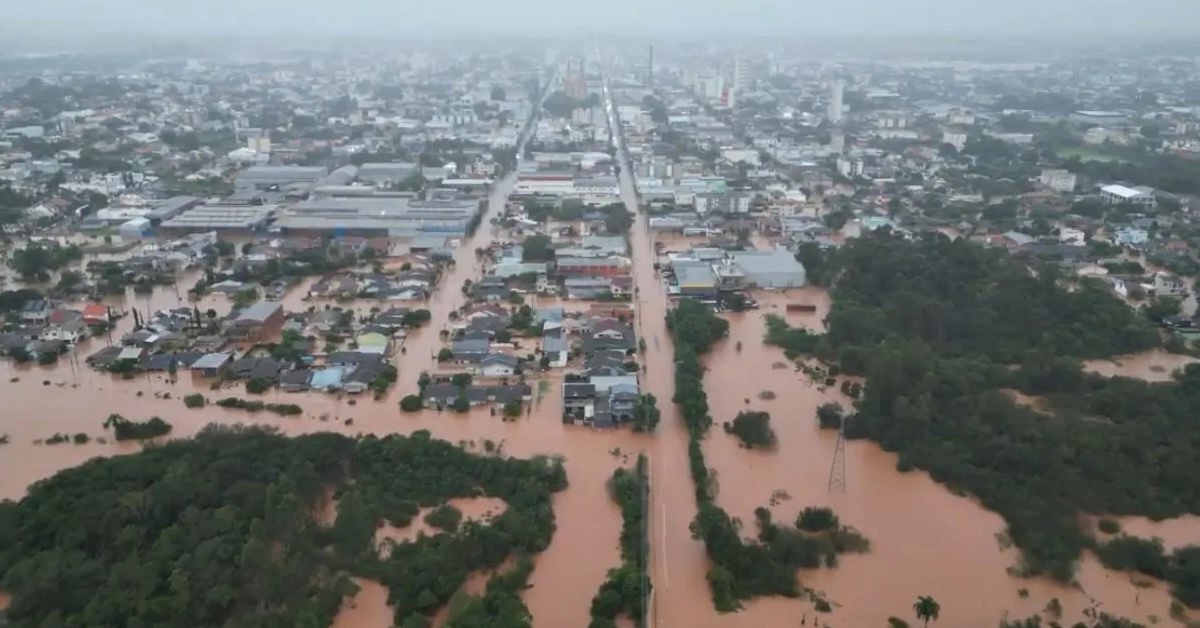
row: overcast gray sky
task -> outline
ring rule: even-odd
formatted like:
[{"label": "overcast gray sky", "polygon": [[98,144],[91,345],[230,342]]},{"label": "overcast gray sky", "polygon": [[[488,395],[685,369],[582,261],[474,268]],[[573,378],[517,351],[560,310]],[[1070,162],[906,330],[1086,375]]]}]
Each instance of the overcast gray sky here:
[{"label": "overcast gray sky", "polygon": [[1200,0],[602,0],[598,2],[574,2],[570,0],[459,0],[452,2],[425,0],[0,0],[0,33],[24,38],[46,35],[54,39],[99,33],[144,33],[148,35],[229,35],[248,38],[285,36],[291,34],[368,35],[409,34],[436,39],[498,33],[515,34],[625,32],[633,34],[686,34],[690,32],[765,32],[806,37],[828,34],[914,34],[979,35],[1117,34],[1139,35],[1200,33]]}]

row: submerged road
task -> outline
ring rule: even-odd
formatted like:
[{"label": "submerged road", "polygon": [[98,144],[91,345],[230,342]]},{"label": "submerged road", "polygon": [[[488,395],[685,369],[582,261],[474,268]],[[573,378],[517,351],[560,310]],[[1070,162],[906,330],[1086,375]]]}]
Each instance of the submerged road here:
[{"label": "submerged road", "polygon": [[707,582],[708,560],[701,542],[693,540],[688,526],[697,513],[688,463],[688,434],[674,403],[673,343],[664,323],[669,305],[664,286],[656,270],[653,240],[648,227],[648,215],[641,211],[635,180],[618,118],[614,96],[605,77],[604,84],[604,101],[616,148],[616,158],[621,170],[619,177],[621,199],[636,218],[630,234],[637,315],[643,339],[651,337],[654,349],[642,355],[647,367],[642,388],[656,397],[663,417],[648,452],[651,472],[651,507],[648,513],[651,536],[651,576],[653,591],[648,622],[650,626],[670,626],[674,617],[681,626],[696,615],[694,606],[709,603]]},{"label": "submerged road", "polygon": [[[461,289],[467,280],[477,281],[482,270],[475,254],[476,249],[486,249],[493,243],[497,229],[490,221],[502,215],[508,198],[515,188],[517,173],[522,162],[524,148],[535,136],[542,106],[549,89],[545,89],[533,106],[533,110],[520,134],[516,147],[516,168],[495,181],[490,191],[486,206],[482,211],[481,222],[473,235],[465,236],[455,250],[454,265],[445,271],[429,301],[425,305],[430,311],[432,324],[412,331],[405,343],[403,353],[397,355],[396,365],[400,375],[394,394],[397,398],[418,392],[417,373],[436,369],[436,355],[442,346],[439,332],[449,325],[451,312],[461,307],[466,301]],[[547,84],[553,85],[553,74]]]}]

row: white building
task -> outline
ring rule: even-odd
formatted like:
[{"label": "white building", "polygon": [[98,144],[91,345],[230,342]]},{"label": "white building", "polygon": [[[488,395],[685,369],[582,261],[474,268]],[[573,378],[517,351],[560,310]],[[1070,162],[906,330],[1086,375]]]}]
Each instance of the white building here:
[{"label": "white building", "polygon": [[831,133],[831,140],[829,148],[831,154],[839,155],[845,151],[845,134],[838,130],[836,130]]},{"label": "white building", "polygon": [[1117,184],[1102,186],[1100,195],[1103,201],[1111,205],[1124,204],[1130,204],[1150,208],[1156,207],[1157,202],[1152,188],[1141,186],[1133,188]]},{"label": "white building", "polygon": [[837,172],[843,176],[848,177],[853,177],[860,176],[863,171],[863,161],[860,159],[842,158],[838,158],[837,163]]},{"label": "white building", "polygon": [[1086,234],[1081,230],[1063,226],[1059,231],[1059,239],[1060,243],[1075,246],[1084,246],[1086,243]]},{"label": "white building", "polygon": [[574,174],[570,172],[560,172],[538,171],[537,172],[519,173],[515,189],[515,194],[536,195],[559,195],[570,194],[574,192]]},{"label": "white building", "polygon": [[830,83],[830,100],[828,108],[827,117],[830,122],[834,124],[838,124],[843,120],[844,98],[844,83],[839,80],[835,80]]},{"label": "white building", "polygon": [[961,152],[965,146],[967,139],[967,133],[964,131],[947,129],[943,134],[943,143],[952,145],[957,151]]},{"label": "white building", "polygon": [[1184,297],[1188,295],[1187,283],[1175,275],[1169,273],[1160,271],[1155,273],[1153,277],[1153,288],[1155,296],[1161,296]]},{"label": "white building", "polygon": [[1040,178],[1040,183],[1044,186],[1052,190],[1064,193],[1074,191],[1076,184],[1076,175],[1066,170],[1056,169],[1047,169],[1042,171]]}]

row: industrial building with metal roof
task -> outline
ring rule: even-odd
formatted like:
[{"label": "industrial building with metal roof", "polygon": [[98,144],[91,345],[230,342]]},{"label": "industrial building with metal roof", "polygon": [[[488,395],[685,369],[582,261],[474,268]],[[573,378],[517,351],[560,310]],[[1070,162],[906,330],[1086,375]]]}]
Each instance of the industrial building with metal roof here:
[{"label": "industrial building with metal roof", "polygon": [[285,233],[310,232],[331,232],[349,235],[409,237],[424,233],[434,233],[455,236],[464,235],[470,222],[480,213],[478,200],[421,200],[406,198],[352,197],[304,200],[289,208],[279,217],[274,226]]},{"label": "industrial building with metal roof", "polygon": [[265,225],[276,209],[276,205],[200,205],[163,222],[159,228],[166,230],[190,232],[213,231],[228,231],[232,230],[251,231],[258,229]]}]

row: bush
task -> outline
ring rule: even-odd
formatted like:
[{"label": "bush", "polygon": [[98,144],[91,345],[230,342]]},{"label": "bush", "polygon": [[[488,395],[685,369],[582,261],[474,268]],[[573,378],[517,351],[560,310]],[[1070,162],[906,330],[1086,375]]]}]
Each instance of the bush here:
[{"label": "bush", "polygon": [[839,525],[839,519],[831,508],[824,507],[805,507],[798,516],[796,523],[796,527],[802,530],[812,532],[816,532],[836,529]]},{"label": "bush", "polygon": [[417,412],[421,410],[423,406],[423,402],[421,397],[417,395],[407,395],[401,399],[399,404],[402,411],[407,412]]},{"label": "bush", "polygon": [[1135,571],[1160,579],[1168,577],[1169,561],[1165,554],[1162,542],[1158,539],[1148,540],[1123,535],[1098,546],[1096,552],[1102,563],[1108,568],[1123,571]]},{"label": "bush", "polygon": [[90,441],[90,437],[85,433],[78,433],[73,436],[73,442],[76,444],[85,444]]},{"label": "bush", "polygon": [[440,362],[451,360],[453,357],[453,351],[448,348],[443,348],[438,352],[437,359]]},{"label": "bush", "polygon": [[203,408],[207,403],[206,397],[199,393],[195,393],[184,396],[183,401],[186,408]]},{"label": "bush", "polygon": [[269,380],[258,378],[252,378],[246,381],[245,387],[248,394],[262,394],[269,390],[274,383]]},{"label": "bush", "polygon": [[1119,523],[1115,520],[1107,518],[1101,518],[1098,523],[1098,527],[1101,532],[1108,534],[1115,534],[1121,531]]},{"label": "bush", "polygon": [[514,400],[505,404],[503,410],[505,416],[510,417],[519,417],[523,408],[522,402],[518,400]]},{"label": "bush", "polygon": [[761,411],[743,411],[738,413],[732,422],[725,425],[726,431],[737,436],[745,446],[752,448],[757,447],[770,447],[776,443],[776,436],[769,424],[770,418],[769,413]]},{"label": "bush", "polygon": [[433,527],[441,529],[448,532],[456,532],[462,520],[462,512],[451,504],[445,504],[429,512],[424,518],[425,523]]},{"label": "bush", "polygon": [[57,363],[59,356],[57,353],[51,352],[43,352],[38,355],[37,363],[41,365],[51,365]]},{"label": "bush", "polygon": [[301,407],[295,404],[270,404],[259,401],[251,401],[233,397],[228,397],[216,401],[215,405],[225,408],[244,410],[253,413],[265,410],[283,416],[292,416],[302,414],[303,411]]},{"label": "bush", "polygon": [[461,413],[469,412],[470,407],[470,402],[468,398],[465,394],[461,394],[451,403],[451,409],[456,412]]},{"label": "bush", "polygon": [[143,440],[165,435],[172,430],[172,425],[158,417],[154,417],[144,422],[136,422],[130,421],[118,414],[111,414],[103,424],[104,428],[113,428],[116,440],[120,441],[129,440]]},{"label": "bush", "polygon": [[818,407],[816,415],[820,429],[841,429],[843,421],[843,409],[838,403],[826,403]]}]

